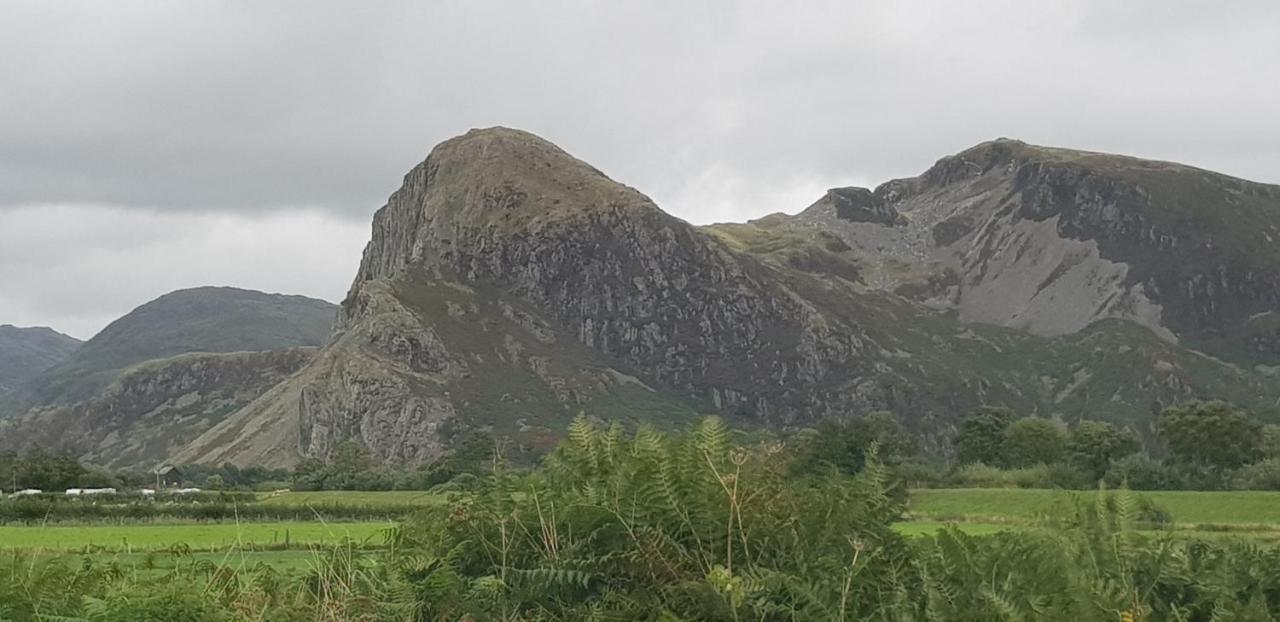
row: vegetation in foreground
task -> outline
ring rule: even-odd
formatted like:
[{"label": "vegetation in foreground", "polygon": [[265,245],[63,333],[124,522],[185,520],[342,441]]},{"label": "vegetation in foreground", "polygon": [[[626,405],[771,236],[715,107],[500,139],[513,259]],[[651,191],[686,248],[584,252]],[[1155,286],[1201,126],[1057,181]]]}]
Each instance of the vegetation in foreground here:
[{"label": "vegetation in foreground", "polygon": [[566,441],[537,469],[523,473],[500,470],[478,481],[475,491],[426,507],[395,530],[386,548],[370,552],[343,544],[317,556],[299,576],[285,574],[268,565],[245,568],[196,559],[157,573],[126,572],[111,563],[11,553],[0,562],[0,620],[725,620],[1268,620],[1280,615],[1280,549],[1233,541],[1191,541],[1136,531],[1138,507],[1131,493],[1106,493],[1076,505],[1051,528],[977,537],[948,527],[928,537],[906,538],[891,527],[905,508],[893,476],[872,447],[854,476],[814,463],[776,443],[736,444],[721,423],[710,419],[684,435],[664,435],[643,427],[633,435],[578,420]]}]

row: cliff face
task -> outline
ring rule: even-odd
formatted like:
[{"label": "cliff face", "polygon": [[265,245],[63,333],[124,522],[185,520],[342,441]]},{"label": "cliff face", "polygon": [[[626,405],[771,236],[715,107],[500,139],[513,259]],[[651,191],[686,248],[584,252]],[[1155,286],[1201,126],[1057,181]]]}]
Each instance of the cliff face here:
[{"label": "cliff face", "polygon": [[888,182],[870,194],[884,206],[904,216],[903,225],[889,228],[813,207],[796,217],[793,223],[834,233],[857,250],[870,267],[867,284],[958,311],[960,319],[1025,329],[1041,335],[1070,334],[1104,318],[1120,318],[1143,324],[1170,340],[1180,340],[1218,356],[1250,364],[1280,362],[1274,313],[1280,306],[1280,248],[1273,243],[1280,235],[1280,187],[1253,183],[1184,166],[1102,154],[1038,147],[1003,138],[943,159],[919,177]]},{"label": "cliff face", "polygon": [[[748,224],[695,228],[662,212],[647,198],[529,133],[499,128],[474,131],[439,145],[374,217],[373,234],[329,345],[304,369],[204,433],[176,456],[178,460],[286,465],[304,455],[324,455],[343,439],[358,439],[386,460],[409,463],[431,460],[460,432],[484,425],[514,440],[513,452],[538,452],[581,410],[605,417],[677,418],[714,411],[754,424],[781,425],[892,407],[922,431],[943,435],[956,411],[980,402],[1005,402],[1029,413],[1142,418],[1150,404],[1212,393],[1246,401],[1277,392],[1256,374],[1196,355],[1129,323],[1088,325],[1099,317],[1125,317],[1165,330],[1160,309],[1130,265],[1107,257],[1105,244],[1058,233],[1059,223],[1079,220],[1033,200],[1036,215],[1018,215],[1012,200],[1028,191],[1003,155],[944,162],[925,175],[870,191],[836,190],[799,218],[775,217]],[[896,281],[916,288],[910,297],[960,309],[960,319],[1029,328],[1050,338],[998,326],[970,325],[899,295],[867,290]],[[1064,300],[1095,289],[1112,290],[1087,312],[1059,312]],[[1006,295],[1015,311],[982,299]],[[1046,280],[1061,294],[1041,299]]]},{"label": "cliff face", "polygon": [[143,363],[127,370],[96,399],[69,406],[57,406],[32,410],[17,418],[0,423],[0,449],[21,450],[33,445],[72,452],[88,461],[112,467],[155,465],[228,415],[302,367],[314,354],[314,349],[295,349],[281,351],[220,354],[191,354]]}]

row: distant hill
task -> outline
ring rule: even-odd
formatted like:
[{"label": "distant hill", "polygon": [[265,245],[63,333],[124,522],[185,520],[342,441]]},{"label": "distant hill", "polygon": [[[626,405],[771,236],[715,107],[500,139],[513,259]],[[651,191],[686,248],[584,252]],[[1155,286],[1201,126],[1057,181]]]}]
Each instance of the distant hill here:
[{"label": "distant hill", "polygon": [[61,361],[81,346],[82,341],[45,327],[21,328],[6,324],[0,326],[0,395],[15,389]]},{"label": "distant hill", "polygon": [[16,417],[0,420],[0,450],[25,450],[34,445],[71,452],[93,463],[111,467],[152,466],[165,460],[169,455],[300,368],[314,357],[316,348],[299,348],[266,352],[192,353],[141,363],[125,371],[95,398],[71,405],[36,408]]},{"label": "distant hill", "polygon": [[301,296],[274,294],[228,287],[200,287],[172,292],[145,304],[113,322],[59,363],[32,380],[23,397],[27,406],[72,404],[93,398],[128,368],[145,361],[168,358],[187,353],[220,353],[265,351],[324,345],[329,336],[337,307],[325,301]]}]

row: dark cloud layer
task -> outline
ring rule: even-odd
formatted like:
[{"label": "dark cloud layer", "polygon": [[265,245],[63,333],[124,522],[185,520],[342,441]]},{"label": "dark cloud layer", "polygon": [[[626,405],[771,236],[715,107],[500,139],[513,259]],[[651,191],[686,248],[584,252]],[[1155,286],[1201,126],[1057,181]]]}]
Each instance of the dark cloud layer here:
[{"label": "dark cloud layer", "polygon": [[[56,229],[72,212],[124,222],[166,223],[157,236],[208,236],[210,221],[295,227],[279,244],[309,239],[298,227],[317,227],[314,239],[354,250],[367,232],[368,216],[436,142],[475,126],[506,125],[535,131],[655,198],[665,209],[694,222],[740,219],[801,208],[827,185],[868,184],[917,173],[941,156],[996,136],[1187,162],[1262,181],[1280,181],[1280,44],[1280,6],[1272,2],[813,2],[471,2],[8,2],[0,6],[0,221],[8,236],[27,237],[18,227]],[[167,284],[203,279],[244,280],[245,264],[292,251],[275,247],[219,259],[185,255],[156,267],[153,256],[119,246],[147,229],[110,228],[76,237],[81,249],[25,263],[0,249],[0,322],[79,323],[83,334],[101,320],[77,320],[46,300],[75,300],[78,284],[65,276],[84,273],[95,253],[112,251],[125,268]],[[258,279],[273,288],[338,297],[354,270],[355,250],[343,251],[341,271]],[[134,293],[80,300],[77,309],[103,319],[141,302]],[[191,246],[223,254],[237,242],[211,240]]]}]

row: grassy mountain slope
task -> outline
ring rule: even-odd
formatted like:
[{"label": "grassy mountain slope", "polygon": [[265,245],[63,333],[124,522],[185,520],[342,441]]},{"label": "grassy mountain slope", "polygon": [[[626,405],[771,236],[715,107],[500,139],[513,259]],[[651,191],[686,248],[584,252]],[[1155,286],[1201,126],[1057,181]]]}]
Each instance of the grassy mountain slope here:
[{"label": "grassy mountain slope", "polygon": [[44,327],[21,328],[10,325],[0,325],[0,394],[13,390],[47,369],[60,362],[80,347],[82,341]]},{"label": "grassy mountain slope", "polygon": [[124,370],[139,363],[195,352],[221,353],[247,351],[263,351],[324,345],[329,335],[336,309],[331,303],[306,297],[275,294],[225,287],[202,287],[171,292],[143,305],[110,324],[62,362],[34,379],[28,392],[28,405],[70,404],[93,398]]}]

